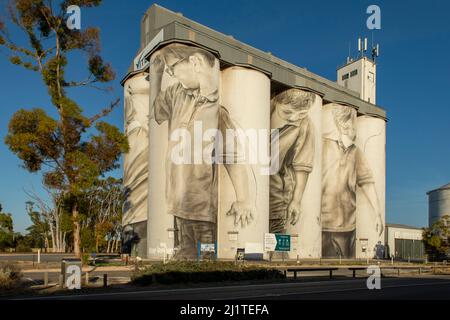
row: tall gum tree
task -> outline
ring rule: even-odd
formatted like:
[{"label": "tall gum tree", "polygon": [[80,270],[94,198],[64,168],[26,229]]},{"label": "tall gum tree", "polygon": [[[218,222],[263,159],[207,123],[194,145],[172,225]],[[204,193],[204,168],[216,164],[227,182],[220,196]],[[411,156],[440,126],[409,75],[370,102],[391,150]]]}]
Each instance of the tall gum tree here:
[{"label": "tall gum tree", "polygon": [[[91,117],[85,116],[82,108],[67,93],[67,89],[77,87],[105,89],[105,84],[115,79],[115,74],[110,65],[104,62],[100,54],[100,42],[99,29],[90,27],[80,30],[69,30],[66,23],[68,18],[66,11],[70,5],[78,5],[81,9],[99,6],[102,0],[14,0],[9,3],[6,9],[7,21],[0,21],[0,46],[6,51],[11,63],[40,74],[53,104],[57,111],[57,116],[53,118],[40,108],[29,110],[19,109],[10,120],[5,142],[11,151],[19,157],[25,169],[31,172],[43,172],[43,183],[46,187],[60,191],[71,214],[73,223],[74,254],[80,256],[80,237],[79,204],[84,192],[110,171],[119,167],[120,154],[128,151],[128,141],[118,128],[101,120],[119,104],[120,98],[114,101]],[[87,78],[81,81],[67,79],[65,71],[69,63],[69,57],[75,57],[70,53],[80,51],[87,56],[86,70]],[[27,46],[18,45],[22,39],[12,39],[8,31],[10,27],[19,29],[27,39]]]}]

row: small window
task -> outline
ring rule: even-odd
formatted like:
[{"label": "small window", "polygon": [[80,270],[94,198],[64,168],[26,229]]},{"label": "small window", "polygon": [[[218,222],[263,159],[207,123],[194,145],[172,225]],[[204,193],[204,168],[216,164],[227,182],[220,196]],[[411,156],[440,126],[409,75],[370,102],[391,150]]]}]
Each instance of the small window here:
[{"label": "small window", "polygon": [[358,74],[358,70],[357,69],[350,72],[350,77],[353,77],[357,75]]},{"label": "small window", "polygon": [[347,80],[349,78],[349,74],[347,74],[349,73],[345,74],[342,76],[342,80]]}]

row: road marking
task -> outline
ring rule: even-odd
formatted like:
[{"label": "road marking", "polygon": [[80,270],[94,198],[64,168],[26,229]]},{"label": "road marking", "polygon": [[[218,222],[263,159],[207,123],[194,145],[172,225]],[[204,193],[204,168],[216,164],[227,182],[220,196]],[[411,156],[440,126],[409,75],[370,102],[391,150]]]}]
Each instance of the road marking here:
[{"label": "road marking", "polygon": [[[84,297],[107,296],[111,296],[129,294],[137,294],[160,293],[165,293],[170,292],[174,293],[179,292],[187,292],[191,291],[202,290],[206,291],[211,290],[229,289],[238,288],[243,288],[243,285],[235,285],[231,286],[209,287],[197,288],[175,289],[149,290],[141,291],[119,292],[102,293],[94,294],[67,295],[47,297],[40,297],[39,300],[54,299],[66,298],[71,297]],[[327,281],[316,281],[314,282],[308,282],[302,283],[298,282],[294,283],[280,283],[258,284],[254,284],[248,285],[245,287],[252,287],[274,286],[278,287],[285,286],[293,286],[301,284],[323,284],[330,283]],[[349,279],[347,280],[333,280],[333,283],[353,282],[361,279]],[[35,298],[24,298],[22,299],[15,299],[18,300],[35,300]]]},{"label": "road marking", "polygon": [[[317,281],[313,282],[280,283],[268,284],[258,284],[245,286],[241,285],[214,287],[179,289],[148,290],[142,291],[118,292],[102,293],[94,294],[66,295],[32,298],[13,299],[16,300],[43,300],[66,299],[95,297],[125,295],[141,295],[145,294],[172,293],[196,291],[207,291],[224,289],[247,288],[251,291],[251,288],[268,286],[279,287],[285,287],[303,285],[329,285],[331,281]],[[319,293],[339,292],[352,291],[369,290],[365,288],[358,288],[344,289],[320,291],[315,291],[281,294],[283,293],[277,294],[278,296],[295,295],[299,295]],[[383,286],[382,288],[392,288],[405,287],[435,285],[438,281],[432,283],[399,285],[389,286]],[[231,298],[222,298],[217,300],[228,300],[248,298],[252,298],[267,297],[267,293],[266,295],[250,296],[244,296],[237,299],[235,295]],[[360,281],[362,279],[350,279],[346,280],[332,280],[332,284],[348,283]],[[450,284],[450,282],[446,281],[438,284]],[[398,280],[399,278],[394,279]]]},{"label": "road marking", "polygon": [[[282,296],[301,295],[313,294],[330,293],[346,292],[353,291],[362,291],[360,290],[369,291],[373,291],[366,288],[350,288],[346,289],[339,289],[335,290],[317,291],[301,292],[293,293],[287,293],[284,294],[282,293],[276,295],[282,297]],[[416,284],[399,285],[387,286],[382,286],[381,290],[386,289],[395,288],[408,287],[425,286],[434,285],[437,283],[435,282],[432,283]],[[265,295],[251,296],[247,296],[235,297],[235,296],[228,298],[212,299],[215,300],[233,300],[248,299],[265,298],[269,295]],[[450,284],[450,282],[443,282],[438,285],[446,284]]]}]

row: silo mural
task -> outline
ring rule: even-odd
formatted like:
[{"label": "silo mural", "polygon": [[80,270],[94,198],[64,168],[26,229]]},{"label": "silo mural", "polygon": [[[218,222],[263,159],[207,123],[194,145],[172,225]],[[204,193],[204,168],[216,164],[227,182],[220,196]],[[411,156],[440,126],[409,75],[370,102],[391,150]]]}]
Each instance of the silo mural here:
[{"label": "silo mural", "polygon": [[[376,256],[383,257],[385,249],[382,244],[384,241],[383,234],[385,222],[385,197],[386,165],[385,161],[386,157],[386,120],[369,116],[359,116],[357,119],[357,133],[356,144],[364,155],[372,172],[375,190],[367,188],[357,188],[357,202],[356,219],[357,233],[356,254],[357,258],[371,258]],[[373,202],[365,195],[372,193],[374,199],[376,196],[379,202]]]},{"label": "silo mural", "polygon": [[354,258],[356,254],[356,221],[357,187],[361,189],[368,201],[373,207],[373,219],[376,230],[381,234],[383,227],[383,221],[380,214],[379,203],[372,171],[364,154],[356,144],[356,110],[351,107],[332,103],[324,106],[323,115],[323,152],[322,175],[322,257],[333,257]]},{"label": "silo mural", "polygon": [[[234,258],[238,248],[245,249],[247,256],[262,256],[264,252],[262,241],[264,234],[268,232],[269,196],[269,177],[268,172],[270,165],[270,78],[260,71],[236,66],[228,68],[222,71],[220,101],[222,108],[226,109],[233,124],[228,126],[237,138],[230,146],[228,137],[224,131],[226,137],[225,150],[228,155],[230,149],[234,151],[229,158],[236,158],[219,166],[219,207],[218,254],[219,258]],[[237,178],[233,178],[232,174],[237,174]]]},{"label": "silo mural", "polygon": [[321,234],[320,213],[321,173],[321,114],[322,100],[320,96],[315,93],[298,89],[289,89],[278,94],[271,100],[271,128],[279,132],[279,151],[272,160],[279,161],[279,170],[270,176],[270,233],[291,234],[295,240],[290,253],[291,258],[301,257],[306,258],[317,257],[320,253]]},{"label": "silo mural", "polygon": [[[243,225],[251,223],[255,214],[249,200],[250,196],[248,167],[236,162],[228,163],[224,158],[230,158],[236,160],[242,157],[235,151],[231,154],[222,147],[232,142],[222,139],[226,130],[236,130],[235,123],[227,109],[219,104],[220,74],[219,63],[215,56],[205,50],[196,47],[179,44],[171,44],[157,51],[152,55],[150,68],[152,80],[151,99],[151,130],[151,141],[160,146],[158,154],[150,153],[150,172],[157,171],[150,182],[150,190],[155,191],[150,198],[150,212],[149,225],[152,230],[159,228],[154,234],[150,231],[150,248],[157,252],[166,247],[174,250],[175,259],[193,259],[197,257],[199,243],[211,245],[217,243],[218,187],[218,163],[224,163],[235,197],[227,211],[227,216],[232,216]],[[163,242],[168,237],[163,234],[165,228],[173,231],[173,243]],[[167,146],[162,146],[164,132],[167,132]],[[165,184],[165,193],[163,197],[159,190]],[[161,159],[161,153],[165,153],[165,159]]]},{"label": "silo mural", "polygon": [[148,155],[149,151],[148,140],[148,129],[149,77],[147,73],[143,72],[129,79],[124,83],[125,117],[125,130],[128,140],[130,148],[129,152],[124,156],[124,172],[123,181],[126,192],[126,200],[124,206],[123,225],[128,227],[127,239],[123,239],[125,250],[130,252],[133,245],[139,244],[137,252],[146,254],[146,225],[148,206]]},{"label": "silo mural", "polygon": [[214,254],[220,259],[249,258],[262,259],[370,258],[379,253],[373,250],[384,246],[385,202],[386,111],[374,104],[375,91],[368,96],[361,89],[374,84],[370,78],[364,80],[358,93],[344,88],[349,75],[376,71],[374,59],[363,56],[338,68],[338,82],[331,81],[276,57],[158,6],[151,6],[141,27],[141,33],[145,35],[141,48],[123,82],[125,94],[125,128],[130,144],[130,152],[125,157],[124,183],[128,191],[124,219],[124,239],[146,240],[147,247],[138,247],[141,257],[157,260],[211,258]]}]

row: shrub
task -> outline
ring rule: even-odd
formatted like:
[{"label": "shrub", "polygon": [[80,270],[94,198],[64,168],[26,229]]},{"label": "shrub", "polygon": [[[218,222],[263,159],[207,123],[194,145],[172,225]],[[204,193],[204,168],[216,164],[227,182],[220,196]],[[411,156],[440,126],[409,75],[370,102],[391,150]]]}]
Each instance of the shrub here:
[{"label": "shrub", "polygon": [[15,265],[7,263],[0,263],[0,292],[2,291],[6,291],[14,289],[20,286],[22,275],[20,271],[20,268]]},{"label": "shrub", "polygon": [[16,252],[23,253],[28,253],[32,252],[32,250],[30,246],[26,244],[22,243],[19,243],[16,247]]},{"label": "shrub", "polygon": [[134,273],[132,277],[133,283],[137,284],[146,285],[154,283],[164,284],[187,283],[214,282],[233,281],[258,280],[283,279],[284,275],[280,270],[253,266],[238,265],[230,262],[204,262],[200,263],[194,262],[172,262],[167,264],[163,264],[159,263],[150,265],[143,270]]}]

